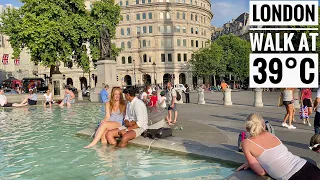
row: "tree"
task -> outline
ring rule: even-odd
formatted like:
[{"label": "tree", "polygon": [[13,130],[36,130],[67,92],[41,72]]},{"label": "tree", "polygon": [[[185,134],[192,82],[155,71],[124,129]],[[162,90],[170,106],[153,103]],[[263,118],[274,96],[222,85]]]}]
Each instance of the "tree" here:
[{"label": "tree", "polygon": [[214,41],[209,47],[203,48],[193,53],[193,55],[190,61],[192,65],[195,75],[202,77],[212,75],[216,75],[221,72],[225,70],[225,64],[221,61],[223,61],[223,48],[216,43]]},{"label": "tree", "polygon": [[[57,61],[67,62],[75,59],[77,65],[82,68],[85,72],[89,72],[90,64],[87,45],[90,44],[91,55],[93,60],[99,60],[99,33],[104,23],[107,27],[112,37],[114,37],[116,27],[121,20],[120,13],[120,7],[114,4],[114,0],[102,0],[94,3],[91,11],[85,10],[84,0],[21,0],[23,6],[19,9],[12,9],[2,15],[0,23],[1,23],[0,32],[10,37],[9,41],[14,51],[13,54],[14,58],[18,57],[22,49],[27,48],[31,56],[31,60],[36,64],[51,67],[50,72],[51,77],[52,71]],[[115,56],[120,51],[113,46]]]},{"label": "tree", "polygon": [[226,70],[225,73],[229,73],[240,78],[241,79],[243,79],[249,76],[249,56],[251,52],[251,46],[249,42],[231,34],[227,35],[224,35],[220,37],[215,41],[218,45],[222,47],[223,51],[223,62],[226,66]]}]

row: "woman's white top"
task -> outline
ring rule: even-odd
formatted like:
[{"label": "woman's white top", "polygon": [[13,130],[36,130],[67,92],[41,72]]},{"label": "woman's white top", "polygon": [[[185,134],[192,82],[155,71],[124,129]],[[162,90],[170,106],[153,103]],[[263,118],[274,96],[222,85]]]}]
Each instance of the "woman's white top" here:
[{"label": "woman's white top", "polygon": [[142,92],[141,96],[140,97],[141,100],[145,100],[143,99],[149,95],[145,92]]},{"label": "woman's white top", "polygon": [[[160,102],[158,103],[160,103],[160,107],[165,108],[166,108],[166,97],[165,96],[161,96],[160,98]],[[164,100],[164,101],[163,102],[163,100]]]},{"label": "woman's white top", "polygon": [[50,95],[44,94],[44,97],[46,102],[50,102],[51,101],[52,93],[48,94]]},{"label": "woman's white top", "polygon": [[291,90],[284,90],[283,93],[283,101],[292,101],[293,99],[293,91]]}]

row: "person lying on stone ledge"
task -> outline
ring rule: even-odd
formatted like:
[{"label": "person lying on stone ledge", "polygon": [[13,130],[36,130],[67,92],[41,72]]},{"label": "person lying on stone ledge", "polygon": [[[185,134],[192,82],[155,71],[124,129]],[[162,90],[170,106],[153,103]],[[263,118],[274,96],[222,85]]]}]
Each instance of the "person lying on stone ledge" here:
[{"label": "person lying on stone ledge", "polygon": [[282,142],[274,135],[265,131],[265,124],[264,120],[261,115],[257,114],[250,114],[246,120],[245,126],[250,135],[250,137],[242,141],[242,148],[247,161],[247,162],[238,168],[237,171],[244,170],[250,168],[258,175],[262,176],[267,174],[271,177],[275,179],[288,180],[308,180],[319,179],[320,175],[320,169],[314,165],[304,159],[292,154]]},{"label": "person lying on stone ledge", "polygon": [[124,126],[108,131],[106,136],[107,138],[108,143],[112,145],[117,145],[117,143],[116,138],[121,138],[121,140],[119,144],[118,145],[120,147],[126,147],[129,141],[139,136],[147,129],[148,129],[148,115],[146,106],[144,102],[137,98],[136,97],[136,89],[132,87],[127,87],[123,92],[128,103],[126,109],[126,114],[124,124],[125,122]]},{"label": "person lying on stone ledge", "polygon": [[0,103],[1,107],[20,107],[28,105],[26,104],[10,103],[7,102],[7,99],[5,95],[4,94],[4,90],[2,89],[0,89]]}]

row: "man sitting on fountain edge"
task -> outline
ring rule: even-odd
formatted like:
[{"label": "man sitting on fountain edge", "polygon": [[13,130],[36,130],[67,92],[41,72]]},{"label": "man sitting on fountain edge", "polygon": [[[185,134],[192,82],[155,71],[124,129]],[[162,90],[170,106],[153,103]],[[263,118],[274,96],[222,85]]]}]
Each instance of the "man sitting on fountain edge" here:
[{"label": "man sitting on fountain edge", "polygon": [[127,143],[131,140],[141,135],[148,127],[148,116],[147,109],[145,103],[136,97],[136,89],[132,87],[127,87],[123,92],[127,101],[128,101],[126,109],[126,114],[124,122],[124,126],[114,129],[108,132],[106,136],[107,140],[110,144],[114,145],[118,144],[115,138],[122,137],[121,142],[117,145],[120,147],[126,147]]}]

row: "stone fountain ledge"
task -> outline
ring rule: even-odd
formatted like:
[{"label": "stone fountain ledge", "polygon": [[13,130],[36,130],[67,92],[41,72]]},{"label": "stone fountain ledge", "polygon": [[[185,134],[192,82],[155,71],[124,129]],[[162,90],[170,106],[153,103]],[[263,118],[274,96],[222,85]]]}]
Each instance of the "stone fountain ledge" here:
[{"label": "stone fountain ledge", "polygon": [[[232,151],[221,145],[212,143],[209,146],[208,144],[204,145],[198,142],[178,137],[170,137],[163,139],[157,139],[154,141],[149,138],[139,137],[129,142],[129,143],[134,145],[143,146],[147,149],[151,145],[150,149],[160,149],[173,151],[181,153],[189,154],[203,157],[212,159],[221,160],[225,162],[234,163],[238,165],[242,164],[245,160],[243,154],[233,151]],[[271,178],[267,177],[260,177],[255,175],[252,171],[248,170],[246,171],[237,172],[226,178],[226,179],[231,180],[267,180]],[[90,127],[92,128],[88,128],[78,131],[77,134],[79,136],[84,136],[89,137],[93,134],[95,127]],[[162,127],[168,127],[164,119],[149,126],[150,129],[156,129]]]}]

